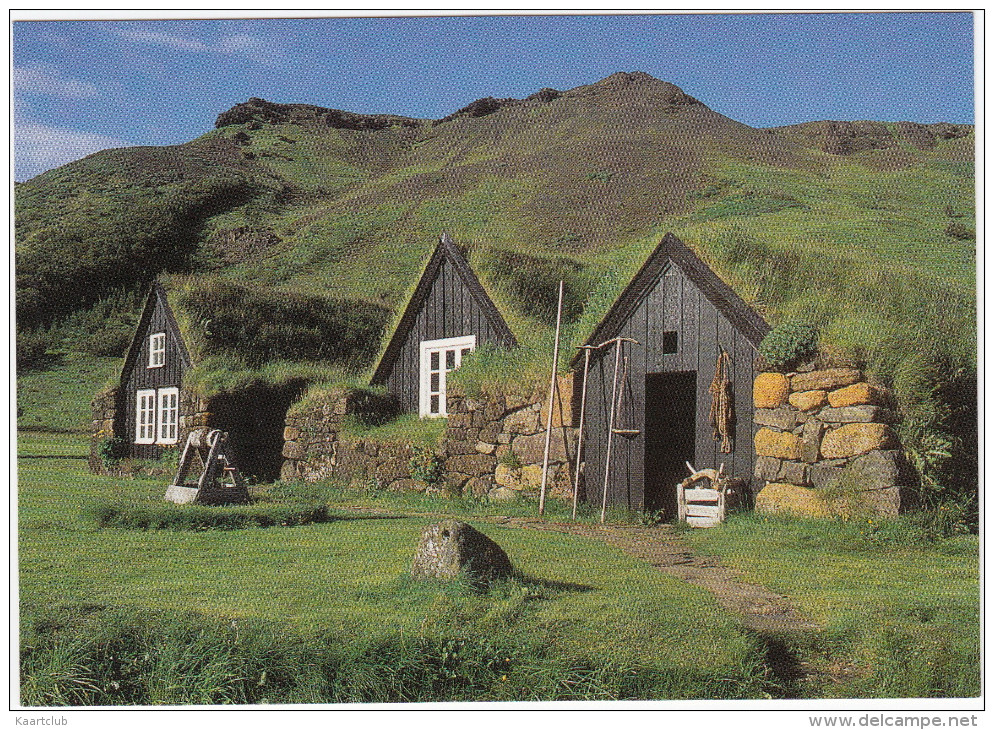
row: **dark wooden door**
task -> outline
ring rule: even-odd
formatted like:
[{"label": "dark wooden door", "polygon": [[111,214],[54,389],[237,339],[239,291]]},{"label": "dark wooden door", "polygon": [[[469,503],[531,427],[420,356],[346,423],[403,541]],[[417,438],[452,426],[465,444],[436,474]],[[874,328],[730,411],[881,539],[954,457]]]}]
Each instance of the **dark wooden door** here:
[{"label": "dark wooden door", "polygon": [[649,373],[646,377],[645,416],[645,507],[648,511],[663,510],[666,519],[676,519],[676,485],[689,474],[684,462],[693,462],[695,453],[696,372],[671,372],[667,373]]}]

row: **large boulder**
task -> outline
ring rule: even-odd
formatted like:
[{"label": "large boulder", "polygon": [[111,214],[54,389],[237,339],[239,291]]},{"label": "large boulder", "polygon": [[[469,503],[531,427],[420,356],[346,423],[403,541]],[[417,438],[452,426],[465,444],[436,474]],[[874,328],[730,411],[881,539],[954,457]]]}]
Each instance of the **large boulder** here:
[{"label": "large boulder", "polygon": [[798,517],[821,518],[828,518],[833,516],[833,512],[830,506],[816,490],[791,484],[779,483],[770,483],[765,486],[756,497],[755,510],[761,513],[786,515]]},{"label": "large boulder", "polygon": [[510,560],[502,548],[488,537],[466,523],[452,519],[448,519],[425,528],[413,560],[411,576],[418,579],[431,578],[449,580],[465,575],[472,581],[487,581],[511,575],[513,568]]}]

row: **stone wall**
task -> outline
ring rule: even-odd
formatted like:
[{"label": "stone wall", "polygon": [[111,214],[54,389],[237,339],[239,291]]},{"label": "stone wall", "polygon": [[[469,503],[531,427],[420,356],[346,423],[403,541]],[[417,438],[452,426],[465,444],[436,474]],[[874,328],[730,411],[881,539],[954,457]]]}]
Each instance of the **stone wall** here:
[{"label": "stone wall", "polygon": [[[100,392],[91,402],[91,433],[88,465],[91,472],[97,474],[122,474],[121,467],[108,468],[101,457],[100,448],[104,441],[117,435],[128,438],[132,435],[123,433],[123,420],[118,420],[117,403],[118,388],[114,387]],[[184,445],[188,434],[191,429],[212,426],[210,399],[180,390],[178,447]]]},{"label": "stone wall", "polygon": [[99,393],[91,402],[91,436],[88,463],[90,471],[96,474],[104,473],[105,467],[100,451],[101,444],[115,435],[117,388],[110,388]]},{"label": "stone wall", "polygon": [[[409,445],[348,437],[343,428],[344,420],[366,402],[358,392],[337,391],[288,415],[285,430],[284,461],[281,478],[313,480],[331,477],[372,482],[382,489],[434,491],[446,494],[487,496],[493,499],[515,499],[521,496],[536,496],[540,490],[547,413],[540,393],[524,396],[501,393],[471,397],[453,390],[448,393],[446,429],[440,443],[431,450],[441,469],[441,477],[430,485],[413,477],[411,457],[424,457],[420,448]],[[576,433],[569,425],[571,386],[568,378],[561,379],[561,395],[553,410],[553,435],[550,446],[550,462],[547,495],[568,498],[572,495],[570,467],[575,457]]]},{"label": "stone wall", "polygon": [[785,374],[772,372],[761,373],[754,382],[754,422],[760,427],[755,437],[756,460],[755,477],[766,484],[756,498],[756,510],[818,516],[833,516],[856,510],[889,516],[896,515],[902,506],[902,492],[911,481],[894,427],[898,420],[890,392],[868,382],[861,371],[854,368],[834,368]]}]

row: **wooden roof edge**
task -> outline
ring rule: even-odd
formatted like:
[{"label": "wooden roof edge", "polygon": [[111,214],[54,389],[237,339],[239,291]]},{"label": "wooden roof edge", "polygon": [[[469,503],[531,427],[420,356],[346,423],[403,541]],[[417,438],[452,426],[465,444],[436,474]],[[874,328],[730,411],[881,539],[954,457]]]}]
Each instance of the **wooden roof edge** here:
[{"label": "wooden roof edge", "polygon": [[699,257],[696,253],[672,233],[667,233],[662,242],[669,257],[673,261],[698,285],[705,294],[751,343],[754,347],[758,346],[770,329],[769,324],[751,307]]},{"label": "wooden roof edge", "polygon": [[180,354],[186,367],[191,367],[193,363],[192,358],[186,345],[181,329],[169,302],[168,293],[164,286],[157,280],[153,282],[153,286],[156,293],[161,299],[167,323],[173,328],[176,338]]},{"label": "wooden roof edge", "polygon": [[[763,318],[740,297],[684,243],[669,231],[652,252],[584,343],[584,345],[596,345],[615,335],[637,306],[645,292],[653,285],[669,260],[675,263],[701,290],[705,295],[756,348],[770,328]],[[570,360],[570,367],[574,369],[581,361],[581,354],[578,350]]]},{"label": "wooden roof edge", "polygon": [[158,293],[157,291],[158,281],[153,281],[149,288],[144,306],[130,343],[125,353],[125,358],[123,363],[119,380],[123,381],[125,375],[129,372],[141,347],[148,324],[154,309]]},{"label": "wooden roof edge", "polygon": [[150,285],[144,306],[130,343],[126,351],[120,377],[121,381],[133,366],[148,330],[150,320],[157,302],[161,301],[168,324],[173,329],[182,359],[186,367],[192,366],[192,360],[175,317],[168,300],[168,294],[164,286],[156,278]]},{"label": "wooden roof edge", "polygon": [[517,339],[484,287],[466,259],[455,245],[448,233],[443,233],[440,240],[440,245],[444,246],[450,261],[465,285],[477,302],[491,326],[499,336],[505,346],[514,347],[518,345]]},{"label": "wooden roof edge", "polygon": [[416,319],[418,313],[426,298],[444,260],[448,260],[481,309],[490,324],[506,346],[517,346],[517,340],[491,298],[466,260],[447,233],[442,233],[398,324],[370,380],[371,385],[383,385],[388,377],[401,348]]},{"label": "wooden roof edge", "polygon": [[397,325],[375,369],[370,381],[371,385],[383,385],[386,380],[404,342],[416,319],[418,311],[426,298],[444,256],[443,243],[440,239],[429,259]]}]

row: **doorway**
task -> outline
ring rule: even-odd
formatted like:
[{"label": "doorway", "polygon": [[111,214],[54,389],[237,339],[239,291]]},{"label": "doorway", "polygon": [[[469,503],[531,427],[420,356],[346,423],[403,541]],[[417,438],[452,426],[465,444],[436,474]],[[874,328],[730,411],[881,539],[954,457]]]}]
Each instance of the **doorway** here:
[{"label": "doorway", "polygon": [[644,506],[647,511],[663,511],[665,520],[675,519],[677,514],[676,485],[689,474],[684,463],[695,461],[696,407],[696,372],[647,373],[645,407],[645,486]]}]

